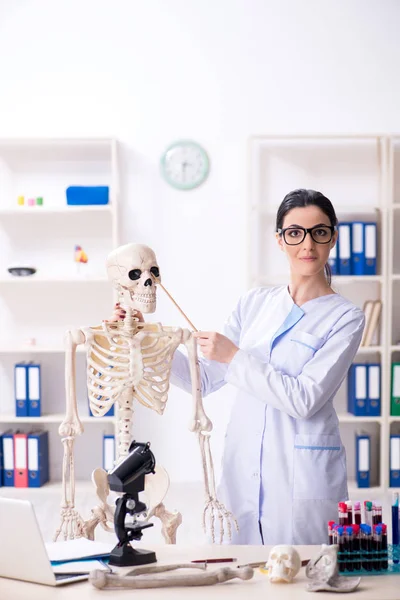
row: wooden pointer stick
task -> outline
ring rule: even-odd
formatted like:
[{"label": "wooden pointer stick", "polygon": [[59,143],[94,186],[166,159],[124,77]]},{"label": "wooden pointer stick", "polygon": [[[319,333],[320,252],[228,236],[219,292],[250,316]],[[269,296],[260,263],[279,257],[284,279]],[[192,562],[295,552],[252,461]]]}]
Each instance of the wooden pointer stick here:
[{"label": "wooden pointer stick", "polygon": [[187,316],[179,306],[172,296],[169,293],[161,283],[156,284],[160,286],[174,304],[185,319],[193,330],[197,332],[198,330],[189,319]]}]

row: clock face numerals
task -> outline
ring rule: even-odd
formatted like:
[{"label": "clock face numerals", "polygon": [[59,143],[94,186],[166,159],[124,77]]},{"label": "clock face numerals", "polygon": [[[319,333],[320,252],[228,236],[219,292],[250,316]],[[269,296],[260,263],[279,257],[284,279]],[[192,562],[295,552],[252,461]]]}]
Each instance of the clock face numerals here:
[{"label": "clock face numerals", "polygon": [[162,158],[161,163],[163,174],[167,182],[179,189],[192,189],[200,185],[207,177],[209,170],[209,162],[207,154],[199,145],[194,142],[177,142],[168,148],[165,152]]}]

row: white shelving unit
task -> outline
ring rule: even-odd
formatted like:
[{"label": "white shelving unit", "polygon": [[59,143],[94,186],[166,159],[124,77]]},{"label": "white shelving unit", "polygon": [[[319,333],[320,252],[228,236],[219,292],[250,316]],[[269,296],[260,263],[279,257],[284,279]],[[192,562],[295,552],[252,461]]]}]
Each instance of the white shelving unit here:
[{"label": "white shelving unit", "polygon": [[[285,284],[289,281],[288,265],[284,255],[276,250],[275,220],[278,207],[286,194],[295,188],[309,188],[321,191],[333,202],[339,221],[361,220],[378,223],[378,263],[376,276],[333,276],[333,287],[361,308],[367,299],[383,301],[379,335],[373,340],[374,346],[360,348],[354,362],[380,362],[382,366],[381,417],[356,417],[347,413],[347,379],[342,385],[335,400],[343,442],[346,447],[350,490],[357,495],[355,481],[355,431],[365,431],[371,434],[372,451],[371,488],[361,492],[365,498],[371,492],[382,493],[389,488],[389,430],[393,428],[400,432],[400,418],[390,417],[390,363],[393,355],[400,359],[400,344],[397,348],[390,345],[400,341],[400,316],[395,319],[396,340],[389,333],[392,329],[392,318],[400,304],[400,140],[378,135],[347,136],[252,137],[249,147],[250,197],[249,210],[249,261],[248,265],[249,287],[260,285],[269,286]],[[394,267],[388,258],[395,254],[398,258]],[[389,185],[391,171],[394,185]],[[397,223],[397,239],[394,232]]]},{"label": "white shelving unit", "polygon": [[[105,259],[108,253],[119,245],[118,212],[120,189],[120,173],[117,141],[113,139],[87,139],[0,140],[0,430],[15,429],[26,431],[46,428],[49,432],[50,456],[50,483],[37,490],[0,487],[0,495],[29,495],[49,491],[60,490],[62,447],[58,427],[65,415],[64,354],[63,342],[65,330],[85,325],[97,325],[111,313],[114,300],[112,288],[106,276]],[[77,360],[77,387],[79,412],[86,431],[75,443],[76,479],[89,483],[92,468],[102,465],[102,433],[115,433],[115,417],[90,417],[86,393],[84,348],[79,346]],[[42,417],[15,417],[14,386],[14,363],[29,360],[41,363],[42,387]],[[66,188],[72,185],[108,185],[110,190],[109,205],[67,206]],[[7,267],[18,265],[34,266],[38,271],[32,276],[18,277],[8,274]],[[77,265],[73,260],[75,244],[80,244],[90,258],[87,264]],[[22,195],[26,198],[41,196],[44,205],[18,206],[17,197]],[[34,337],[36,344],[28,343]]]},{"label": "white shelving unit", "polygon": [[[391,369],[392,362],[400,362],[400,136],[392,136],[389,141],[388,192],[388,227],[389,231],[388,240],[389,250],[388,273],[388,327],[389,335],[388,340],[389,346],[387,351],[388,357],[388,368]],[[400,416],[390,416],[388,420],[388,434],[400,434]],[[391,391],[391,387],[389,382],[388,399],[390,405]]]}]

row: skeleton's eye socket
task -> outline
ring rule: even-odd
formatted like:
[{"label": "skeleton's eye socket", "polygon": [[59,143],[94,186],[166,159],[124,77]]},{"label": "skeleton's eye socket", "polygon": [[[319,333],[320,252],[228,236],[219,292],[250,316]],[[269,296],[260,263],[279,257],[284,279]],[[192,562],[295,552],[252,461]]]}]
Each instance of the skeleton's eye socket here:
[{"label": "skeleton's eye socket", "polygon": [[281,557],[283,560],[288,560],[289,558],[290,557],[286,554],[282,554]]},{"label": "skeleton's eye socket", "polygon": [[158,267],[152,267],[150,270],[150,271],[154,276],[154,277],[158,278],[160,274],[159,269]]},{"label": "skeleton's eye socket", "polygon": [[129,272],[129,278],[132,280],[136,280],[140,278],[141,274],[141,270],[139,269],[134,269]]}]

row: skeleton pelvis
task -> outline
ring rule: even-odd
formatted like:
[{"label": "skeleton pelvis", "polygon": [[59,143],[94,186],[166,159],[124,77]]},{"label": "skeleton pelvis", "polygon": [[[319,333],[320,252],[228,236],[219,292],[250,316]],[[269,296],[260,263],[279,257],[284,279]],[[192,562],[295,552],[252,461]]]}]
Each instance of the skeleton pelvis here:
[{"label": "skeleton pelvis", "polygon": [[[92,413],[96,416],[103,416],[116,401],[122,409],[129,408],[133,398],[162,415],[168,397],[169,379],[173,355],[182,338],[182,330],[178,328],[163,327],[159,324],[140,324],[135,334],[124,332],[122,321],[116,325],[108,323],[99,328],[91,328],[85,331],[87,342],[87,383],[89,400]],[[132,390],[132,394],[122,393],[128,389]]]}]

